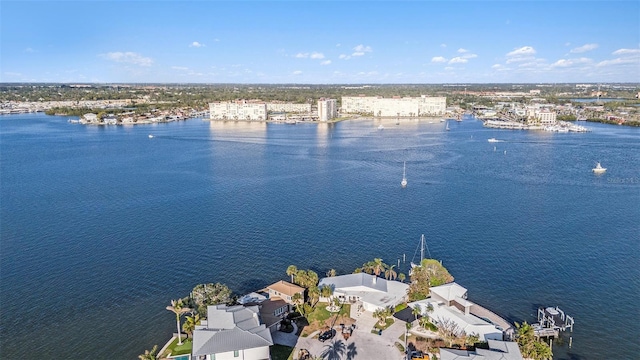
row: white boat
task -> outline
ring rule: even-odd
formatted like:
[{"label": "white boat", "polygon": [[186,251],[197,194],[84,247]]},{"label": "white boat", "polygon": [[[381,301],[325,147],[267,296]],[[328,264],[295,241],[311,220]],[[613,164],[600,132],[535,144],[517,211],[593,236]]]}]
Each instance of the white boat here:
[{"label": "white boat", "polygon": [[495,138],[489,138],[488,141],[489,142],[493,143],[498,142],[500,141]]},{"label": "white boat", "polygon": [[378,130],[384,130],[384,127],[381,123],[378,127]]},{"label": "white boat", "polygon": [[401,186],[402,188],[406,188],[407,184],[406,173],[406,160],[403,164],[403,178],[401,182]]},{"label": "white boat", "polygon": [[596,167],[592,169],[593,172],[597,174],[606,172],[607,169],[602,167],[599,161],[598,163],[597,161],[596,166]]},{"label": "white boat", "polygon": [[447,121],[445,129],[446,131],[450,131],[450,129]]},{"label": "white boat", "polygon": [[440,122],[444,122],[447,120],[444,119],[440,119]]},{"label": "white boat", "polygon": [[147,136],[151,139],[155,137],[151,134],[150,134]]}]

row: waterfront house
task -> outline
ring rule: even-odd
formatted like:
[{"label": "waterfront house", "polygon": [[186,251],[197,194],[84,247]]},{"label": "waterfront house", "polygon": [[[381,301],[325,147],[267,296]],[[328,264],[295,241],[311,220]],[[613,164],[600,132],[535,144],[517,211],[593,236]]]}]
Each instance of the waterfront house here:
[{"label": "waterfront house", "polygon": [[273,345],[271,333],[261,321],[258,306],[241,306],[214,305],[207,308],[207,319],[202,321],[201,325],[197,326],[193,334],[192,360],[201,360],[240,359],[249,360],[265,360],[270,359],[269,346]]},{"label": "waterfront house", "polygon": [[[498,316],[466,299],[467,298],[467,289],[454,282],[447,284],[430,288],[430,298],[414,302],[408,305],[413,308],[419,307],[422,316],[428,316],[433,324],[437,325],[441,322],[451,322],[456,324],[460,331],[464,331],[467,335],[478,334],[480,341],[497,340],[503,340],[503,332],[511,328],[506,321],[496,318]],[[477,314],[485,314],[488,316],[496,317],[495,321],[479,317]],[[495,324],[497,323],[503,324],[501,326]]]},{"label": "waterfront house", "polygon": [[[361,305],[367,311],[373,312],[379,309],[395,306],[406,301],[407,295],[408,285],[397,281],[389,281],[383,278],[377,276],[364,273],[358,273],[331,277],[327,277],[320,280],[318,287],[328,286],[333,289],[333,297],[339,298],[341,302],[349,302]],[[330,298],[320,298],[320,301],[328,301]]]},{"label": "waterfront house", "polygon": [[269,299],[278,298],[283,300],[289,304],[294,304],[293,300],[293,296],[298,293],[301,295],[304,301],[304,294],[305,288],[299,286],[282,280],[277,282],[266,287],[269,295]]},{"label": "waterfront house", "polygon": [[484,349],[478,348],[474,351],[444,348],[440,348],[440,360],[523,360],[523,357],[516,342],[510,342],[494,340],[488,340],[489,349]]}]

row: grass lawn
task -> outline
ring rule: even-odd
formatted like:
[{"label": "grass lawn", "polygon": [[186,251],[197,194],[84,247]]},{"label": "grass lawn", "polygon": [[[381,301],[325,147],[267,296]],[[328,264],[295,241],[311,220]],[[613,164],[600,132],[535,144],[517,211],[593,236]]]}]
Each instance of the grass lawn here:
[{"label": "grass lawn", "polygon": [[383,330],[387,328],[393,324],[394,322],[393,318],[387,318],[384,325],[380,325],[377,321],[374,327],[374,329]]},{"label": "grass lawn", "polygon": [[304,328],[300,336],[305,337],[316,330],[320,330],[330,324],[326,324],[330,319],[334,319],[338,315],[335,325],[342,323],[348,323],[348,319],[350,319],[350,304],[343,304],[339,312],[337,313],[331,313],[325,308],[329,305],[326,303],[318,303],[315,308],[314,311],[307,316],[309,325],[304,327]]},{"label": "grass lawn", "polygon": [[192,348],[192,340],[191,338],[184,340],[182,345],[177,345],[178,343],[178,339],[176,338],[167,349],[166,352],[170,352],[171,356],[182,355],[191,354]]},{"label": "grass lawn", "polygon": [[271,346],[270,347],[270,351],[271,359],[274,360],[292,360],[293,358],[293,353],[294,348],[289,347],[281,345],[273,345]]}]

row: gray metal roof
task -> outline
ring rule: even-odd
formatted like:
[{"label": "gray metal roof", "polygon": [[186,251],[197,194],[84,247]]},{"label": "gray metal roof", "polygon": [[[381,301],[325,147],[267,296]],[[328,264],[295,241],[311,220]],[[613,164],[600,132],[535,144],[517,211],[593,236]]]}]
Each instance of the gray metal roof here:
[{"label": "gray metal roof", "polygon": [[253,306],[249,307],[237,306],[228,307],[225,305],[208,306],[208,312],[207,327],[202,329],[196,329],[193,334],[193,355],[206,355],[273,345],[273,341],[270,332],[265,325],[261,324],[258,315],[258,306]]},{"label": "gray metal roof", "polygon": [[482,349],[478,349],[474,352],[463,350],[440,348],[440,359],[443,360],[523,360],[523,358],[516,342],[508,342],[496,340],[488,340],[490,350]]}]

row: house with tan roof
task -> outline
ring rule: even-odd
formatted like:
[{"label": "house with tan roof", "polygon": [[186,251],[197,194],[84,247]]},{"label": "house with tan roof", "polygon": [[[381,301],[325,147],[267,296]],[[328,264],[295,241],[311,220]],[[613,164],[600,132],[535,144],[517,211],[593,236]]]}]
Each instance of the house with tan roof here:
[{"label": "house with tan roof", "polygon": [[294,304],[292,299],[295,294],[299,293],[304,300],[304,293],[305,289],[297,285],[281,280],[277,282],[266,287],[266,291],[268,289],[269,299],[278,298],[283,300],[289,304]]}]

